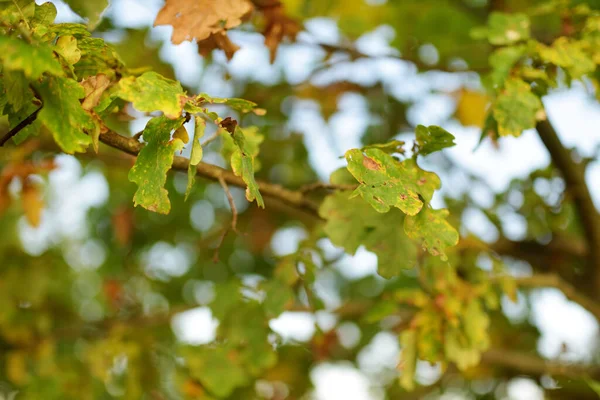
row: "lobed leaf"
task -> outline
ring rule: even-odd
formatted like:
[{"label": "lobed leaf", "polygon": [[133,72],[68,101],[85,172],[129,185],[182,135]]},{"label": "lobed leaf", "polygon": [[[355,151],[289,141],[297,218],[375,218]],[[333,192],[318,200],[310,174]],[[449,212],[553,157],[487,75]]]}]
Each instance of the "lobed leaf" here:
[{"label": "lobed leaf", "polygon": [[52,134],[57,144],[67,153],[84,152],[93,139],[85,132],[93,132],[97,126],[91,115],[84,110],[79,100],[85,97],[84,89],[74,80],[61,77],[51,77],[35,85],[43,100],[43,107],[39,113],[37,118]]},{"label": "lobed leaf", "polygon": [[529,84],[517,78],[512,78],[505,82],[505,87],[501,92],[495,102],[492,109],[493,115],[498,125],[498,131],[501,136],[509,136],[507,135],[519,136],[523,130],[530,129],[535,127],[538,113],[543,107],[541,100],[532,92]]},{"label": "lobed leaf", "polygon": [[435,256],[440,255],[443,260],[447,260],[445,249],[457,244],[459,239],[459,234],[445,218],[449,215],[449,211],[445,209],[436,210],[426,207],[414,216],[408,215],[404,222],[404,230],[409,237],[420,241],[425,249],[431,254]]},{"label": "lobed leaf", "polygon": [[195,128],[194,137],[192,140],[192,146],[188,170],[188,182],[185,197],[186,201],[189,196],[195,182],[195,178],[197,170],[196,166],[199,164],[203,156],[203,150],[201,145],[199,141],[204,135],[205,130],[206,126],[206,122],[200,117],[195,117]]},{"label": "lobed leaf", "polygon": [[415,215],[421,210],[423,203],[419,196],[420,195],[427,201],[431,199],[434,190],[439,187],[439,179],[437,175],[420,170],[413,161],[400,162],[388,154],[378,149],[371,148],[364,151],[353,149],[346,152],[346,158],[348,162],[348,169],[361,185],[355,190],[354,195],[360,195],[379,212],[384,213],[390,210],[390,207],[396,207],[409,215]]},{"label": "lobed leaf", "polygon": [[0,35],[0,59],[5,70],[14,71],[23,71],[26,77],[32,79],[38,79],[45,73],[59,76],[63,75],[63,71],[59,62],[53,57],[52,48],[44,44],[34,46],[16,38]]},{"label": "lobed leaf", "polygon": [[500,12],[492,12],[489,17],[488,22],[487,38],[492,45],[509,45],[517,42],[526,40],[530,38],[530,22],[527,15],[520,13],[509,14]]},{"label": "lobed leaf", "polygon": [[94,29],[100,21],[102,13],[108,6],[108,0],[65,0],[65,1],[75,13],[88,20],[88,25],[90,29]]},{"label": "lobed leaf", "polygon": [[116,95],[121,98],[132,103],[134,107],[140,111],[147,112],[162,111],[169,118],[174,119],[180,117],[187,99],[180,83],[163,77],[155,72],[147,72],[137,78],[129,77],[121,80]]},{"label": "lobed leaf", "polygon": [[385,214],[377,212],[367,203],[360,198],[348,198],[348,193],[341,192],[327,196],[319,209],[319,215],[326,220],[324,231],[334,244],[343,248],[348,254],[354,254],[361,245],[378,255],[378,273],[385,278],[390,278],[400,275],[401,271],[414,267],[416,261],[417,249],[413,242],[407,237],[402,228],[404,221],[404,216],[399,210],[393,209]]},{"label": "lobed leaf", "polygon": [[454,140],[454,136],[439,126],[432,126],[426,127],[422,125],[418,125],[416,128],[416,140],[419,146],[418,154],[427,155],[442,150],[446,148],[455,146]]},{"label": "lobed leaf", "polygon": [[223,136],[224,140],[222,152],[225,158],[229,158],[233,172],[238,176],[242,177],[247,186],[246,193],[246,197],[248,201],[256,201],[259,206],[264,208],[264,202],[255,179],[254,174],[256,167],[256,162],[255,157],[258,155],[260,143],[265,139],[262,135],[258,133],[258,127],[251,127],[243,129],[236,125],[232,134]]},{"label": "lobed leaf", "polygon": [[143,137],[147,143],[140,152],[129,174],[129,181],[136,183],[138,188],[134,196],[134,205],[140,205],[149,210],[168,215],[171,206],[168,196],[168,192],[164,187],[167,177],[167,173],[171,168],[174,156],[174,152],[183,149],[184,143],[179,139],[171,139],[171,132],[183,125],[184,118],[172,120],[164,116],[156,117],[149,121],[144,130]]}]

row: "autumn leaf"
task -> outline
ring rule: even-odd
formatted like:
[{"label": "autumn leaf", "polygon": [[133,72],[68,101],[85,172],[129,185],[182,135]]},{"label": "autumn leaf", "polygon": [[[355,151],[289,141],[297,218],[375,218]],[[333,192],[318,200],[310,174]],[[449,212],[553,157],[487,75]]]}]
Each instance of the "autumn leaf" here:
[{"label": "autumn leaf", "polygon": [[21,197],[22,204],[25,216],[30,225],[36,227],[40,225],[44,203],[42,199],[39,186],[33,183],[29,179],[24,182]]},{"label": "autumn leaf", "polygon": [[529,84],[520,79],[512,78],[507,81],[504,88],[496,100],[492,108],[494,117],[498,124],[498,131],[501,136],[509,136],[507,135],[519,136],[524,130],[533,128],[535,127],[538,113],[543,107],[542,103],[539,97],[532,92]]},{"label": "autumn leaf", "polygon": [[231,166],[234,173],[242,178],[247,185],[246,194],[247,201],[256,201],[259,206],[264,208],[264,202],[259,190],[258,185],[254,177],[254,173],[257,168],[257,164],[256,157],[259,151],[259,147],[264,138],[258,131],[258,127],[251,127],[243,129],[238,126],[235,120],[230,119],[228,123],[223,126],[227,131],[231,130],[233,132],[222,136],[224,139],[222,153],[225,158],[230,160]]},{"label": "autumn leaf", "polygon": [[359,198],[349,198],[348,192],[340,192],[326,197],[319,210],[320,217],[326,220],[324,231],[334,244],[343,248],[349,254],[355,254],[361,244],[378,255],[378,273],[385,278],[390,278],[400,275],[403,270],[413,267],[416,262],[417,249],[415,245],[407,236],[402,228],[404,217],[400,210],[394,209],[385,214],[378,213],[367,202]]},{"label": "autumn leaf", "polygon": [[241,24],[253,10],[253,4],[248,0],[167,0],[165,5],[159,12],[154,23],[155,26],[164,25],[173,25],[172,43],[178,44],[184,41],[197,39],[200,54],[205,54],[215,48],[224,49],[230,58],[237,49],[228,39],[226,31]]},{"label": "autumn leaf", "polygon": [[384,213],[389,211],[390,207],[397,207],[405,213],[411,215],[417,214],[423,205],[417,192],[413,190],[412,183],[405,167],[390,155],[378,149],[366,149],[364,152],[355,148],[346,152],[346,158],[348,162],[348,169],[351,173],[360,183],[359,187],[355,190],[354,195],[360,195],[379,212]]},{"label": "autumn leaf", "polygon": [[265,7],[262,11],[266,20],[266,26],[263,34],[265,37],[265,45],[269,48],[271,61],[273,63],[275,59],[279,45],[284,38],[288,38],[294,41],[302,26],[296,21],[285,14],[284,6],[279,4],[274,6]]},{"label": "autumn leaf", "polygon": [[163,77],[155,72],[147,72],[137,78],[131,77],[123,79],[119,82],[118,90],[116,96],[132,103],[134,107],[140,111],[146,112],[161,111],[169,118],[173,119],[178,118],[181,114],[186,101],[186,97],[180,83]]},{"label": "autumn leaf", "polygon": [[81,82],[81,84],[85,91],[85,96],[82,103],[82,107],[87,111],[91,110],[99,104],[101,96],[111,83],[109,78],[104,74],[99,74],[94,76],[89,77]]},{"label": "autumn leaf", "polygon": [[84,88],[72,79],[57,77],[52,77],[35,86],[42,98],[44,105],[38,115],[38,120],[52,133],[55,140],[66,153],[84,152],[93,139],[84,132],[91,132],[97,129],[96,122],[83,108],[79,100],[85,96]]},{"label": "autumn leaf", "polygon": [[487,111],[490,102],[489,97],[482,93],[465,89],[463,89],[458,94],[458,98],[455,116],[463,126],[475,126],[483,128],[485,122]]},{"label": "autumn leaf", "polygon": [[11,71],[23,71],[28,78],[35,79],[39,78],[46,72],[55,75],[63,75],[63,71],[59,62],[53,57],[52,48],[44,44],[34,46],[15,38],[0,35],[0,60],[5,69]]},{"label": "autumn leaf", "polygon": [[412,238],[421,242],[424,249],[428,250],[430,254],[436,256],[440,255],[443,260],[447,260],[445,249],[457,244],[459,239],[459,234],[454,228],[446,219],[449,215],[449,211],[445,209],[436,210],[426,207],[414,216],[407,216],[404,222],[404,228],[407,235]]},{"label": "autumn leaf", "polygon": [[195,128],[194,137],[192,141],[192,146],[189,163],[188,170],[188,182],[185,195],[186,201],[192,190],[193,186],[195,182],[195,178],[197,170],[197,166],[200,162],[203,156],[203,150],[199,140],[204,136],[206,126],[206,122],[201,118],[196,116],[195,121]]},{"label": "autumn leaf", "polygon": [[164,187],[167,178],[166,174],[171,168],[174,156],[174,152],[183,149],[184,143],[178,139],[171,140],[171,132],[183,124],[184,119],[171,120],[163,116],[154,118],[148,122],[144,130],[143,136],[147,144],[140,152],[133,167],[129,173],[129,180],[137,184],[138,188],[134,196],[134,204],[159,213],[168,214],[171,207],[167,191]]}]

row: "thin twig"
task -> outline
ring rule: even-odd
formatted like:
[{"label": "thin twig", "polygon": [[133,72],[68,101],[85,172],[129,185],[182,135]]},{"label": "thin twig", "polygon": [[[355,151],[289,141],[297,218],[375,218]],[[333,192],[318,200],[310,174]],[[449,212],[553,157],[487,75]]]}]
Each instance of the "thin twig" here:
[{"label": "thin twig", "polygon": [[23,129],[34,122],[36,119],[38,114],[43,107],[43,104],[31,114],[12,129],[0,140],[0,148],[8,141],[15,136]]},{"label": "thin twig", "polygon": [[219,182],[226,194],[231,209],[232,215],[231,228],[234,233],[239,234],[237,228],[238,212],[232,195],[226,182],[223,177],[219,177]]},{"label": "thin twig", "polygon": [[214,134],[205,140],[201,145],[202,148],[206,147],[208,144],[215,140],[219,137],[221,132],[221,128],[219,127]]},{"label": "thin twig", "polygon": [[225,228],[222,233],[218,244],[213,255],[213,261],[214,263],[218,263],[220,258],[219,257],[219,252],[229,231],[229,228]]}]

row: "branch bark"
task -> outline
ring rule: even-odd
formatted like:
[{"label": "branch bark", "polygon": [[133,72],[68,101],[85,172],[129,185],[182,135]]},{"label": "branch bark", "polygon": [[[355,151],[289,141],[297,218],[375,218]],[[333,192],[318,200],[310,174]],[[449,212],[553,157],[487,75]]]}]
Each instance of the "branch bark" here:
[{"label": "branch bark", "polygon": [[517,286],[531,288],[555,288],[563,292],[566,298],[580,305],[588,311],[600,322],[600,304],[581,293],[578,289],[562,279],[557,274],[537,274],[529,277],[514,278]]},{"label": "branch bark", "polygon": [[[263,195],[277,199],[284,203],[318,218],[318,205],[313,202],[304,196],[301,192],[288,190],[280,185],[270,183],[262,181],[257,181],[260,191]],[[232,172],[214,165],[208,164],[202,162],[197,165],[197,175],[204,178],[217,182],[223,181],[230,185],[245,188],[246,185],[242,178],[237,176]],[[112,131],[108,131],[100,134],[99,140],[109,146],[127,153],[136,157],[144,145],[135,139],[120,135]],[[173,162],[172,169],[178,170],[183,172],[188,171],[189,161],[186,157],[175,156]]]},{"label": "branch bark", "polygon": [[589,189],[585,180],[585,165],[574,161],[569,150],[564,147],[560,140],[556,131],[548,119],[538,122],[536,129],[543,143],[549,152],[553,163],[560,171],[565,181],[567,191],[572,195],[577,212],[582,225],[588,246],[589,252],[588,257],[590,270],[589,271],[590,281],[594,286],[594,290],[600,298],[600,251],[600,215],[597,210],[591,196]]},{"label": "branch bark", "polygon": [[547,360],[540,357],[521,352],[503,349],[491,349],[482,354],[482,362],[488,364],[504,367],[525,374],[538,376],[543,375],[560,376],[573,379],[596,378],[600,377],[600,366],[592,365],[559,362]]}]

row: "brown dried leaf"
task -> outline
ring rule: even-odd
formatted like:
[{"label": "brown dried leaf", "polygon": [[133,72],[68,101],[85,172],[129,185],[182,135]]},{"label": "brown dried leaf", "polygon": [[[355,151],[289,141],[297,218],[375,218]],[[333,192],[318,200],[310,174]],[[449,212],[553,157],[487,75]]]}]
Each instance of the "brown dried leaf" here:
[{"label": "brown dried leaf", "polygon": [[271,63],[273,63],[275,59],[279,45],[285,37],[287,37],[294,41],[301,28],[299,23],[286,15],[283,6],[280,4],[276,6],[266,7],[262,10],[267,22],[265,30],[263,34],[265,37],[265,45],[270,49]]},{"label": "brown dried leaf", "polygon": [[89,77],[81,82],[81,84],[85,91],[85,96],[82,102],[82,108],[88,111],[92,109],[97,106],[103,93],[108,87],[110,84],[110,79],[104,74],[98,74],[98,75]]},{"label": "brown dried leaf", "polygon": [[167,0],[165,5],[158,14],[154,25],[172,25],[174,29],[171,40],[175,45],[187,40],[197,39],[200,53],[205,54],[216,48],[224,49],[229,59],[238,48],[226,37],[226,31],[241,24],[251,13],[254,8],[250,0]]},{"label": "brown dried leaf", "polygon": [[218,49],[222,49],[225,53],[229,61],[238,49],[239,51],[239,46],[233,43],[225,33],[219,32],[211,35],[206,39],[198,42],[198,52],[201,56],[206,57],[210,55],[213,50]]}]

